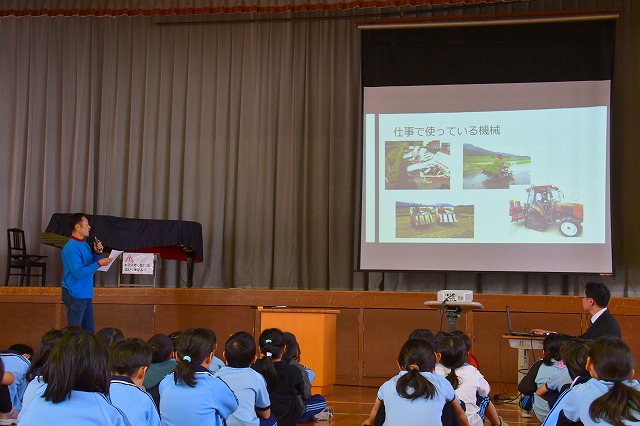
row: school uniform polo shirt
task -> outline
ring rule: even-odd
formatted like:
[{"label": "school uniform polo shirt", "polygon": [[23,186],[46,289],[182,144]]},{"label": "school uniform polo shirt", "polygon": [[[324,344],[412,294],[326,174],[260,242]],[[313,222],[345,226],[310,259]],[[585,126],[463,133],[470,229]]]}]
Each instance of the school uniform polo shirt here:
[{"label": "school uniform polo shirt", "polygon": [[24,356],[19,355],[12,351],[0,351],[0,356],[4,364],[4,370],[11,373],[14,375],[15,379],[14,383],[8,386],[12,402],[13,407],[17,412],[21,411],[22,405],[22,398],[28,384],[25,375],[31,363]]},{"label": "school uniform polo shirt", "polygon": [[[592,402],[596,399],[608,392],[614,382],[599,380],[592,378],[585,383],[574,386],[571,391],[565,397],[563,412],[568,419],[575,422],[580,421],[586,426],[601,426],[606,423],[601,418],[599,422],[592,420],[589,414],[589,409]],[[637,380],[626,380],[621,382],[628,387],[636,389],[636,391],[640,391],[640,385]],[[640,418],[640,413],[632,411],[632,415],[636,418]],[[625,425],[638,424],[638,422],[634,422],[624,421]]]},{"label": "school uniform polo shirt", "polygon": [[231,414],[236,411],[239,405],[235,395],[224,381],[216,377],[204,367],[192,364],[196,378],[196,387],[191,387],[181,382],[176,384],[174,378],[175,372],[165,377],[159,384],[161,424],[167,426],[197,425],[202,426],[223,426]]},{"label": "school uniform polo shirt", "polygon": [[219,377],[229,386],[236,396],[239,403],[239,407],[227,420],[227,426],[259,426],[260,420],[255,411],[265,411],[270,408],[270,401],[264,377],[249,367],[243,368],[237,368],[226,366],[217,371],[214,377]]},{"label": "school uniform polo shirt", "polygon": [[38,389],[29,405],[21,413],[19,424],[23,426],[61,425],[70,426],[137,426],[130,423],[122,412],[112,405],[107,396],[101,393],[72,390],[67,399],[58,403],[45,400],[43,396],[46,385]]},{"label": "school uniform polo shirt", "polygon": [[112,376],[109,391],[110,397],[112,404],[124,412],[132,425],[141,426],[160,426],[160,417],[155,403],[150,395],[135,385],[133,381],[129,377],[121,376]]}]

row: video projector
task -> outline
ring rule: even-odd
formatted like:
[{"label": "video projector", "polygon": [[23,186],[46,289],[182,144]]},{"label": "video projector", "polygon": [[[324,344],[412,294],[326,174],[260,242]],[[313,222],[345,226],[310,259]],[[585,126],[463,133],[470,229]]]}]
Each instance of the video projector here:
[{"label": "video projector", "polygon": [[473,302],[473,291],[467,290],[441,290],[437,292],[437,301],[442,302]]}]

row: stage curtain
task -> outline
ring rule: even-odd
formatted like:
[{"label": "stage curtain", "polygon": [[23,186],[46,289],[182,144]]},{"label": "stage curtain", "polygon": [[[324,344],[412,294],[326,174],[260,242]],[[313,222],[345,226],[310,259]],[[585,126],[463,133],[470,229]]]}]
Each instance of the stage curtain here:
[{"label": "stage curtain", "polygon": [[[2,17],[0,23],[0,167],[3,171],[0,186],[5,202],[0,228],[20,227],[26,230],[30,249],[49,255],[48,285],[61,285],[60,251],[38,243],[52,213],[83,211],[87,213],[139,218],[191,220],[203,223],[204,262],[196,265],[194,286],[290,289],[339,289],[401,291],[431,291],[446,288],[467,288],[481,292],[575,294],[590,277],[511,274],[429,273],[355,273],[358,241],[360,136],[359,33],[349,18],[208,24],[209,14],[188,18],[181,25],[168,24],[165,16],[87,16]],[[624,6],[617,36],[613,112],[613,185],[617,278],[608,280],[617,296],[640,294],[640,223],[635,216],[639,202],[635,196],[640,152],[635,140],[640,132],[638,116],[640,15],[634,1],[532,1],[465,8],[454,13],[497,13]],[[164,261],[158,282],[163,286],[185,285],[186,265],[173,261]],[[97,285],[115,285],[114,277],[98,274]],[[0,269],[6,258],[6,243],[0,246]]]},{"label": "stage curtain", "polygon": [[223,0],[108,0],[85,0],[81,1],[59,0],[3,0],[0,4],[0,17],[5,16],[153,16],[217,14],[262,13],[310,12],[397,7],[439,6],[458,5],[471,5],[485,3],[509,2],[511,0]]}]

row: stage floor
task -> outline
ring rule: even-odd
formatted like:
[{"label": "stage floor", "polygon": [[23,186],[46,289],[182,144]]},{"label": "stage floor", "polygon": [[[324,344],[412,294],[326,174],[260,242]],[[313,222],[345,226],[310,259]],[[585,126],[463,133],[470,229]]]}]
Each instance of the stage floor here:
[{"label": "stage floor", "polygon": [[[325,421],[316,421],[313,426],[326,426],[330,425],[341,426],[359,426],[368,416],[375,400],[378,388],[335,385],[333,395],[327,396],[327,403],[333,408],[334,416],[331,422]],[[540,425],[536,418],[522,418],[518,415],[516,403],[509,403],[497,402],[496,407],[499,415],[503,417],[504,421],[510,425]],[[311,423],[306,423],[306,425],[311,425]]]}]

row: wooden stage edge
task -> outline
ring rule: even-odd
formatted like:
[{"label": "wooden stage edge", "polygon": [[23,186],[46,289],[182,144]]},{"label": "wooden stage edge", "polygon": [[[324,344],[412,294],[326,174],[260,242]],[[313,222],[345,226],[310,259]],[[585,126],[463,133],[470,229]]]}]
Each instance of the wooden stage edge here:
[{"label": "wooden stage edge", "polygon": [[[336,337],[336,385],[377,386],[397,373],[396,361],[399,349],[414,328],[429,328],[438,332],[441,322],[440,313],[425,306],[424,301],[436,300],[436,293],[293,290],[126,288],[97,287],[95,291],[94,306],[97,328],[114,327],[121,329],[127,337],[140,337],[146,339],[159,332],[168,333],[190,327],[208,327],[216,331],[218,338],[216,354],[220,357],[227,337],[239,330],[249,331],[256,336],[261,328],[258,306],[285,306],[293,308],[338,309]],[[502,336],[507,330],[505,306],[510,306],[514,331],[522,331],[534,328],[547,329],[578,336],[586,330],[587,316],[581,309],[581,302],[578,296],[519,295],[511,294],[475,294],[473,300],[484,305],[483,309],[463,314],[458,323],[458,328],[468,333],[473,341],[472,351],[480,360],[481,371],[494,387],[494,392],[510,392],[517,380],[517,351],[511,348]],[[35,347],[43,333],[49,329],[66,325],[66,313],[61,301],[61,287],[0,287],[0,310],[3,319],[0,323],[0,350],[20,341]],[[630,345],[636,357],[640,357],[640,333],[635,326],[640,315],[640,298],[613,298],[609,307],[620,324],[624,338]],[[445,317],[441,329],[448,329]],[[314,348],[302,348],[304,364],[304,353]],[[534,350],[533,357],[542,356]]]}]

